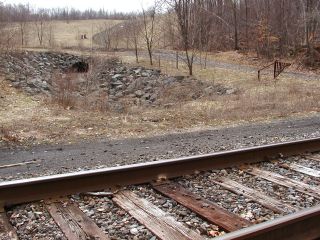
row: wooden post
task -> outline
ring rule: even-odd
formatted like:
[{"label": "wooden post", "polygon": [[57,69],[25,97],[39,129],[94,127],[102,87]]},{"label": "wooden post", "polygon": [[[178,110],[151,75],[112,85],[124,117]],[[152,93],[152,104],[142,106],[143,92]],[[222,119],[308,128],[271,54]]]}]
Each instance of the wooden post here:
[{"label": "wooden post", "polygon": [[178,69],[178,51],[176,51],[176,69]]},{"label": "wooden post", "polygon": [[271,66],[275,64],[276,63],[272,63],[268,65],[263,67],[264,68],[260,68],[258,71],[258,76],[259,82],[261,77],[260,75],[261,71],[265,69],[270,67]]}]

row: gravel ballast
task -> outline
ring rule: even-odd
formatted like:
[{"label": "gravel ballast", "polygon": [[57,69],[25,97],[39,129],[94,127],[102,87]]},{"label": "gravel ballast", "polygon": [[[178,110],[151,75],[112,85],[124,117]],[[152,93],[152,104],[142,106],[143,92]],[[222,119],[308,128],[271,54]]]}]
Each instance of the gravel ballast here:
[{"label": "gravel ballast", "polygon": [[130,239],[135,240],[142,239],[150,239],[155,240],[156,238],[146,227],[142,225],[136,220],[122,209],[115,205],[113,201],[107,197],[93,197],[83,196],[80,198],[76,199],[76,201],[82,211],[96,223],[105,233],[107,235],[112,239]]},{"label": "gravel ballast", "polygon": [[51,240],[67,240],[64,235],[60,229],[56,224],[53,219],[47,211],[43,203],[32,203],[18,206],[8,211],[7,214],[9,216],[9,220],[13,227],[17,230],[17,234],[20,240],[30,240],[31,235],[33,240],[38,240],[42,239]]},{"label": "gravel ballast", "polygon": [[279,215],[270,210],[265,208],[259,204],[252,201],[252,200],[241,195],[235,194],[212,182],[215,178],[222,174],[227,176],[225,170],[221,171],[209,172],[194,177],[188,178],[183,178],[178,181],[181,185],[185,187],[192,192],[200,196],[217,204],[226,209],[230,212],[237,214],[242,217],[254,223],[258,223],[275,218],[275,217]]},{"label": "gravel ballast", "polygon": [[140,197],[147,200],[163,211],[167,213],[177,221],[181,223],[195,232],[206,237],[213,237],[218,236],[224,234],[224,231],[217,226],[206,221],[200,218],[194,213],[188,209],[183,206],[179,204],[175,201],[160,194],[156,192],[149,186],[138,186],[131,189],[131,190]]}]

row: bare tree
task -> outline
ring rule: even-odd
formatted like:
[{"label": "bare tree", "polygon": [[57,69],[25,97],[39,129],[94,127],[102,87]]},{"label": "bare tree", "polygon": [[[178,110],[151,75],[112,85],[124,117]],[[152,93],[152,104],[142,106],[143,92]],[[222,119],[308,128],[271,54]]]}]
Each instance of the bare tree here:
[{"label": "bare tree", "polygon": [[134,19],[130,19],[125,26],[125,29],[128,37],[128,41],[133,45],[136,59],[137,64],[139,62],[138,51],[139,38],[142,32],[143,26],[141,19],[137,18],[132,18]]},{"label": "bare tree", "polygon": [[248,20],[248,0],[244,0],[245,6],[245,28],[246,44],[246,48],[249,49],[249,33],[248,29],[249,31]]},{"label": "bare tree", "polygon": [[44,45],[43,44],[44,36],[45,36],[45,32],[47,29],[47,22],[49,19],[47,18],[47,14],[45,9],[40,9],[37,14],[36,14],[34,23],[36,28],[37,36],[40,46]]},{"label": "bare tree", "polygon": [[315,34],[318,26],[319,20],[319,6],[320,2],[315,0],[305,0],[307,1],[302,1],[303,3],[305,19],[305,39],[308,50],[311,51],[313,47],[313,43],[315,39]]},{"label": "bare tree", "polygon": [[104,46],[106,50],[110,50],[111,49],[112,39],[111,33],[111,29],[106,23],[99,26],[99,29],[100,33],[95,36],[94,39],[94,40],[99,42],[100,44]]},{"label": "bare tree", "polygon": [[178,31],[177,27],[175,23],[177,22],[176,19],[176,15],[174,11],[173,10],[169,10],[166,14],[166,16],[162,24],[163,28],[161,31],[163,32],[164,43],[163,47],[166,48],[170,48],[177,49],[179,44],[177,43],[177,39]]},{"label": "bare tree", "polygon": [[197,38],[199,31],[199,27],[198,23],[200,15],[197,14],[200,8],[196,0],[174,0],[174,7],[177,17],[182,46],[185,53],[186,61],[187,66],[189,71],[189,75],[193,75],[193,66],[196,49],[195,50]]},{"label": "bare tree", "polygon": [[49,22],[48,27],[48,31],[45,32],[47,36],[46,36],[48,40],[48,44],[50,48],[51,46],[51,48],[55,46],[55,42],[54,33],[53,27],[51,22]]},{"label": "bare tree", "polygon": [[16,7],[17,13],[17,18],[20,32],[21,42],[21,44],[22,48],[25,44],[26,39],[25,39],[27,32],[27,26],[30,14],[30,12],[29,5],[23,5],[21,4]]},{"label": "bare tree", "polygon": [[238,0],[232,0],[232,6],[233,16],[234,32],[234,50],[239,50],[239,44],[238,27],[238,18],[237,14],[238,6],[237,8],[238,2]]},{"label": "bare tree", "polygon": [[319,8],[320,2],[315,0],[304,0],[306,1],[302,1],[304,10],[305,30],[305,40],[308,52],[309,59],[308,64],[310,65],[314,65],[315,57],[315,55],[319,55],[317,56],[320,57],[320,53],[315,51],[314,48],[314,43],[316,39],[316,34],[319,23],[319,19],[320,17],[319,12]]},{"label": "bare tree", "polygon": [[153,48],[155,29],[155,24],[156,8],[157,6],[155,1],[153,8],[152,6],[149,10],[145,11],[142,7],[143,21],[144,30],[144,34],[145,44],[146,42],[149,57],[150,65],[153,65],[153,58],[152,54],[153,52]]}]

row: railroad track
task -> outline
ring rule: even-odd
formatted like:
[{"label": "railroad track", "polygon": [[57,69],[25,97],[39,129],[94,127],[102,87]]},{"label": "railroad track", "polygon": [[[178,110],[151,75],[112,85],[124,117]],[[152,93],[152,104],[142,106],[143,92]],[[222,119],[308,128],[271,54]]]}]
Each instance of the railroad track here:
[{"label": "railroad track", "polygon": [[230,239],[316,239],[320,237],[320,138],[269,145],[191,157],[118,167],[6,182],[0,183],[0,239],[153,239],[206,239],[213,238],[221,240]]}]

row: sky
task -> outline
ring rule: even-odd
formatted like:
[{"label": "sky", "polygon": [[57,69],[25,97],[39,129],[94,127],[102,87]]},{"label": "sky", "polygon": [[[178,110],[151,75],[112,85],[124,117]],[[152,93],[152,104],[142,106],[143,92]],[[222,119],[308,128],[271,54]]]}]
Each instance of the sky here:
[{"label": "sky", "polygon": [[7,4],[18,4],[20,3],[25,4],[29,3],[31,7],[40,8],[57,8],[72,7],[76,9],[83,10],[91,8],[97,10],[103,8],[106,10],[111,11],[115,10],[119,12],[124,12],[141,11],[141,6],[147,8],[153,4],[154,0],[3,0],[1,1]]}]

